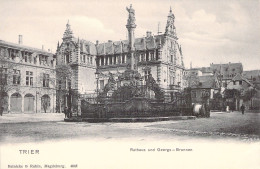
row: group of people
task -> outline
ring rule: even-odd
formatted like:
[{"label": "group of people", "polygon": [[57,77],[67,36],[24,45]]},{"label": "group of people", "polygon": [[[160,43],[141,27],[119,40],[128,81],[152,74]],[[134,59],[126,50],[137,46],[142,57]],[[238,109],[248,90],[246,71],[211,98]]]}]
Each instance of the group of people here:
[{"label": "group of people", "polygon": [[[243,103],[240,108],[240,109],[242,113],[242,115],[244,115],[245,109],[245,107]],[[226,106],[226,112],[230,112],[229,107],[230,106]],[[234,109],[231,109],[232,113]]]},{"label": "group of people", "polygon": [[72,117],[72,113],[71,109],[68,109],[68,107],[65,107],[64,110],[65,118],[71,118]]}]

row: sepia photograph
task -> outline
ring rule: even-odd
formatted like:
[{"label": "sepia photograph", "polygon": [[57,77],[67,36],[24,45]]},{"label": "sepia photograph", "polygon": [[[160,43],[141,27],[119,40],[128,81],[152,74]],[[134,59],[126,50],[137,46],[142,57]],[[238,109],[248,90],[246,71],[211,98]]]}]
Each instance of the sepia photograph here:
[{"label": "sepia photograph", "polygon": [[0,0],[0,152],[0,169],[32,168],[37,169],[149,169],[170,169],[174,168],[193,169],[260,169],[259,157],[260,151],[260,0],[130,0]]}]

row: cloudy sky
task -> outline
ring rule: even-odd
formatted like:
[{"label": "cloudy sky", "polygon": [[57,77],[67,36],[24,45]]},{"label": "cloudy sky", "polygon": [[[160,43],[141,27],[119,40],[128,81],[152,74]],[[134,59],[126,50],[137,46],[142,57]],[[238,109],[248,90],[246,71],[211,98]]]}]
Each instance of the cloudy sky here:
[{"label": "cloudy sky", "polygon": [[19,34],[23,34],[23,44],[29,46],[40,48],[44,45],[45,49],[51,49],[55,52],[58,41],[61,41],[68,19],[75,36],[94,42],[98,40],[101,42],[109,40],[121,40],[126,39],[126,29],[127,15],[126,6],[132,4],[136,14],[136,37],[141,37],[145,35],[146,31],[151,31],[156,35],[158,31],[158,23],[160,23],[160,31],[164,32],[168,13],[171,6],[175,15],[175,23],[179,42],[182,46],[185,65],[188,69],[192,61],[192,67],[207,66],[211,63],[243,62],[244,70],[260,69],[260,0],[254,0],[169,0],[144,0],[140,1],[136,0],[106,0],[102,1],[96,0],[10,0],[0,0],[0,39],[12,42],[17,43]]}]

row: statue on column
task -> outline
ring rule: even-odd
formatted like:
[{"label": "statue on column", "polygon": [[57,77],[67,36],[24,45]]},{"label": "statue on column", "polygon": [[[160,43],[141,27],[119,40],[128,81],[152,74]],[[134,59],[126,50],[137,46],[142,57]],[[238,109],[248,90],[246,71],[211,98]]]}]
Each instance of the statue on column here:
[{"label": "statue on column", "polygon": [[132,7],[132,4],[131,3],[130,8],[126,7],[126,9],[128,12],[129,13],[128,22],[127,24],[130,25],[135,25],[135,11]]}]

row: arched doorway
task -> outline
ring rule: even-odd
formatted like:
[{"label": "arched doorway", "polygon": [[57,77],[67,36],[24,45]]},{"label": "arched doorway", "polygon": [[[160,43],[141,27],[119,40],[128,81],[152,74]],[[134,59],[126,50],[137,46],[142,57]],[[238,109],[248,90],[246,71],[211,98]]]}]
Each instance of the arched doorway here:
[{"label": "arched doorway", "polygon": [[41,112],[42,112],[46,113],[50,111],[50,97],[47,95],[43,95],[41,98]]},{"label": "arched doorway", "polygon": [[15,93],[11,95],[10,104],[10,111],[13,113],[22,113],[22,97],[19,93]]},{"label": "arched doorway", "polygon": [[26,94],[24,97],[24,112],[27,113],[33,113],[34,111],[34,96],[31,94]]}]

